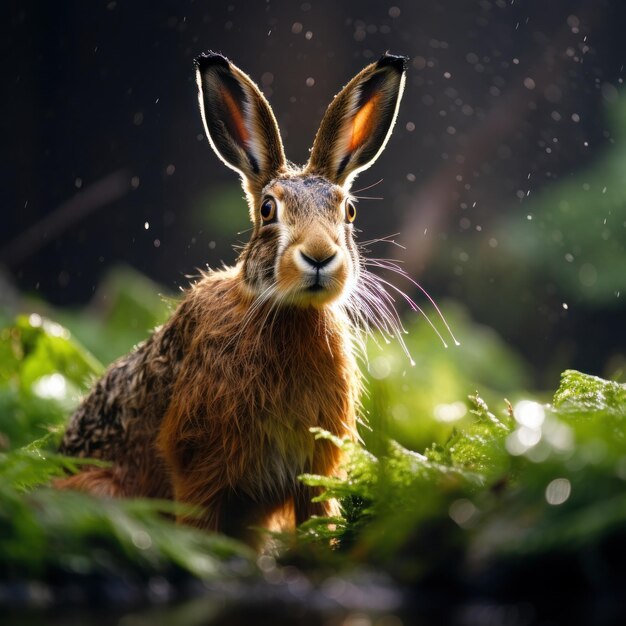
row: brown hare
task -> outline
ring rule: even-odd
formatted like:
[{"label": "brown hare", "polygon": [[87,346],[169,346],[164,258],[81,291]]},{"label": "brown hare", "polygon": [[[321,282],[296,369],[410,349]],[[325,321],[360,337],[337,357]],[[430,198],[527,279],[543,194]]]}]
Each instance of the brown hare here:
[{"label": "brown hare", "polygon": [[406,58],[387,54],[358,73],[332,101],[322,121],[307,164],[302,169],[286,161],[277,124],[269,104],[250,78],[220,54],[206,53],[196,59],[200,108],[207,136],[218,157],[241,176],[253,225],[251,237],[233,267],[206,273],[189,289],[169,321],[128,355],[112,364],[71,418],[60,448],[63,454],[111,461],[109,467],[90,467],[57,483],[57,487],[79,489],[103,496],[133,496],[167,498],[201,507],[203,514],[182,521],[258,543],[250,527],[275,527],[277,520],[299,523],[314,515],[335,514],[336,502],[311,502],[315,492],[297,480],[305,471],[329,476],[338,471],[340,452],[328,441],[316,441],[309,429],[318,426],[338,436],[355,437],[361,382],[357,359],[361,320],[379,315],[393,328],[392,300],[380,285],[375,289],[360,288],[366,273],[352,234],[356,211],[349,187],[357,174],[375,162],[392,132],[404,86]]}]

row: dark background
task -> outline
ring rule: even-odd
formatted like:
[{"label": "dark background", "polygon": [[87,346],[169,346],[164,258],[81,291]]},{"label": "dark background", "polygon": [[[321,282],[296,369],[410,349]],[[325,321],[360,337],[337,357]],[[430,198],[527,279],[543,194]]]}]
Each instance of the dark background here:
[{"label": "dark background", "polygon": [[[270,99],[282,131],[288,158],[303,163],[326,105],[351,76],[386,50],[411,57],[407,86],[395,131],[381,159],[355,182],[355,190],[384,180],[361,195],[384,199],[360,201],[358,223],[366,240],[394,233],[407,250],[375,248],[375,255],[398,257],[439,302],[454,299],[466,306],[476,320],[494,328],[532,364],[536,385],[554,387],[556,374],[566,366],[615,377],[623,376],[625,299],[618,268],[626,275],[623,222],[616,221],[606,238],[614,251],[606,266],[618,271],[616,283],[599,292],[604,267],[585,262],[586,242],[572,246],[574,261],[561,261],[569,252],[566,226],[554,227],[544,246],[559,248],[556,261],[535,267],[532,247],[519,257],[514,251],[518,231],[538,240],[560,212],[549,208],[550,186],[586,184],[586,173],[616,142],[607,107],[620,105],[625,46],[626,3],[608,0],[381,2],[364,1],[144,2],[12,2],[1,23],[3,80],[0,257],[6,277],[21,293],[35,294],[57,306],[86,304],[110,266],[128,263],[174,292],[196,268],[235,260],[232,245],[245,238],[247,210],[235,177],[211,152],[200,121],[192,59],[207,48],[224,53],[255,80]],[[579,264],[580,286],[565,286],[560,264]],[[579,227],[588,218],[590,238],[598,209],[591,198],[587,212],[577,217]]]}]

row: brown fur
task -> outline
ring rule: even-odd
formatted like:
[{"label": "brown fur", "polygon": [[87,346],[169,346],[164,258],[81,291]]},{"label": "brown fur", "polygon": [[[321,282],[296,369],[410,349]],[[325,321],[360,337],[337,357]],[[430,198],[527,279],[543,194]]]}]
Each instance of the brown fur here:
[{"label": "brown fur", "polygon": [[120,479],[113,468],[104,468],[88,467],[78,474],[62,479],[55,479],[54,486],[59,489],[70,489],[87,492],[100,497],[116,497],[126,495]]},{"label": "brown fur", "polygon": [[[272,110],[251,80],[220,55],[205,55],[197,61],[203,119],[213,147],[224,162],[241,173],[249,200],[254,230],[235,267],[207,273],[188,290],[171,319],[133,352],[113,364],[72,417],[61,447],[63,453],[112,461],[112,467],[90,468],[56,483],[59,488],[75,488],[103,496],[145,496],[170,498],[202,508],[202,514],[185,516],[182,521],[211,530],[221,530],[257,545],[258,537],[250,528],[300,523],[312,515],[336,514],[336,502],[311,502],[315,492],[297,481],[300,473],[337,474],[341,460],[339,450],[328,441],[315,441],[309,429],[319,426],[337,436],[356,438],[356,420],[361,384],[356,358],[358,343],[348,301],[362,269],[345,206],[350,199],[346,178],[365,166],[360,154],[367,143],[377,156],[393,122],[386,113],[391,106],[395,112],[402,88],[398,63],[385,57],[365,70],[335,99],[321,127],[309,166],[301,170],[286,163]],[[339,136],[332,155],[343,154],[341,172],[332,173],[332,163],[320,177],[320,133],[326,136],[338,118],[355,126],[347,143]],[[267,196],[273,198],[277,209],[265,222],[259,210]],[[382,76],[378,91],[372,92],[371,76]],[[338,110],[337,101],[349,103],[347,110]],[[367,99],[360,98],[367,82]]]},{"label": "brown fur", "polygon": [[[291,496],[296,498],[296,518],[305,519],[313,513],[329,513],[327,506],[311,504],[309,499],[298,495],[304,489],[296,480],[297,474],[310,471],[328,475],[337,469],[338,450],[325,442],[316,445],[308,429],[317,425],[341,436],[354,434],[356,405],[358,396],[357,369],[345,336],[343,319],[333,319],[330,311],[289,308],[275,310],[271,322],[261,327],[251,321],[248,332],[240,332],[240,325],[251,304],[241,293],[237,274],[225,278],[220,272],[206,278],[189,293],[192,315],[198,315],[197,332],[192,341],[173,391],[173,400],[165,416],[158,440],[158,446],[171,470],[174,493],[177,500],[203,505],[211,514],[198,523],[213,529],[240,527],[244,515],[246,524],[265,525],[267,515],[280,508]],[[219,282],[222,298],[214,299],[215,290],[207,288],[210,282]],[[253,504],[259,500],[266,504],[255,513]],[[268,313],[262,307],[256,315],[264,316]],[[225,513],[230,519],[220,520]]]}]

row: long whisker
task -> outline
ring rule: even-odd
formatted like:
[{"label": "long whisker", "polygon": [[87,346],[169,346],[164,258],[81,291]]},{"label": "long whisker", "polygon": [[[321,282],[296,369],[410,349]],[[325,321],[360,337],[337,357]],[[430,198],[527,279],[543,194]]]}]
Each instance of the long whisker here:
[{"label": "long whisker", "polygon": [[374,187],[383,182],[384,178],[380,178],[377,182],[370,184],[370,185],[360,189],[356,190],[355,190],[351,193],[357,193],[368,190],[369,189]]},{"label": "long whisker", "polygon": [[361,281],[359,285],[354,291],[349,303],[351,309],[358,319],[363,319],[362,311],[367,317],[366,333],[369,326],[373,326],[379,330],[385,342],[389,344],[389,338],[396,338],[410,361],[411,365],[415,364],[403,338],[406,333],[398,314],[394,306],[394,299],[376,279],[378,278],[363,268],[361,275]]},{"label": "long whisker", "polygon": [[[373,295],[377,304],[381,305],[388,314],[388,321],[394,320],[394,326],[399,329],[402,333],[406,334],[406,331],[403,325],[400,317],[395,307],[395,300],[378,281],[378,277],[369,272],[364,271],[362,275],[365,284],[375,288],[376,292],[374,295],[370,290],[369,295]],[[378,300],[382,297],[382,301]]]},{"label": "long whisker", "polygon": [[367,246],[377,243],[383,242],[384,243],[390,243],[404,250],[406,249],[404,246],[397,242],[392,238],[397,236],[401,233],[395,233],[383,237],[359,242],[359,248],[363,249]]},{"label": "long whisker", "polygon": [[461,346],[460,342],[457,340],[439,307],[429,293],[402,268],[395,262],[382,259],[369,259],[364,263],[394,272],[411,282],[416,287],[424,294],[433,306],[446,328],[456,346]]},{"label": "long whisker", "polygon": [[380,281],[391,288],[398,293],[404,298],[414,311],[419,312],[426,319],[429,324],[447,349],[448,345],[438,330],[428,316],[421,307],[414,302],[412,298],[411,298],[397,287],[388,281],[384,279],[379,276],[376,276],[376,280]]}]

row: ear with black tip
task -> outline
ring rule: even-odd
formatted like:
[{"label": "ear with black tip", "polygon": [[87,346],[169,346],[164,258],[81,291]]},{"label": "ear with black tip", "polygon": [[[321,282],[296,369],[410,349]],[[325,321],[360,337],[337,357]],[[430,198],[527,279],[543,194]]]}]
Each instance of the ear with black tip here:
[{"label": "ear with black tip", "polygon": [[335,97],[325,113],[313,145],[307,171],[325,176],[330,181],[348,188],[356,175],[374,162],[383,150],[394,126],[404,86],[407,58],[385,54],[378,61],[366,67],[349,82]]},{"label": "ear with black tip", "polygon": [[209,141],[215,152],[226,165],[240,173],[249,192],[256,193],[285,166],[285,156],[277,124],[269,104],[254,82],[244,73],[220,54],[210,52],[199,55],[195,60],[201,114]]}]

